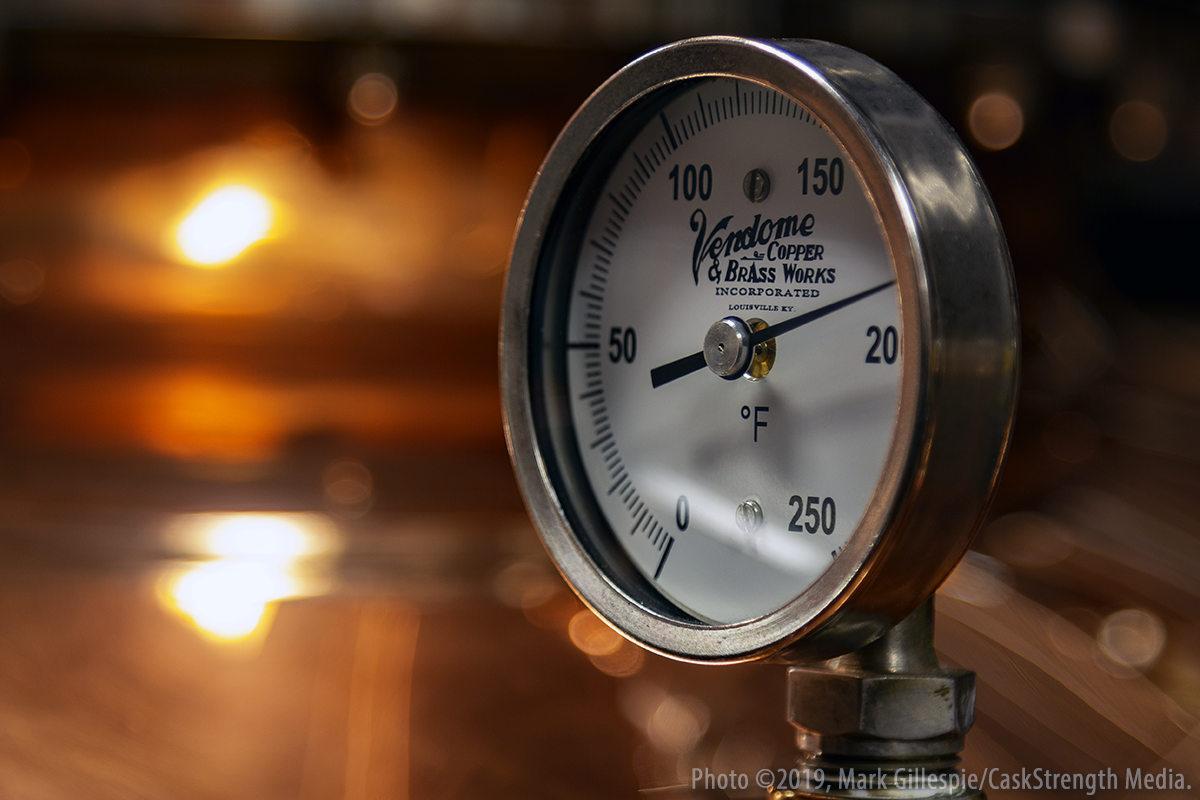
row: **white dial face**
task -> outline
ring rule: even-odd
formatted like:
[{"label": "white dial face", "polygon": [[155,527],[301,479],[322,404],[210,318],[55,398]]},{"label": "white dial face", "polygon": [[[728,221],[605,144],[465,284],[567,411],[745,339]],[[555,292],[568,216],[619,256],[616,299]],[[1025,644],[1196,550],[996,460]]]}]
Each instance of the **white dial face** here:
[{"label": "white dial face", "polygon": [[[830,565],[854,534],[875,496],[897,423],[903,340],[894,271],[878,215],[848,154],[809,111],[765,85],[716,77],[690,86],[648,121],[619,160],[597,198],[578,257],[567,315],[566,371],[575,436],[589,483],[614,535],[643,575],[665,596],[692,615],[714,623],[740,623],[772,612],[803,593]],[[775,362],[753,361],[749,371],[766,375],[722,377],[704,362],[705,334],[727,316],[757,328],[791,322],[795,326],[774,334]],[[735,345],[710,346],[710,361]]]}]

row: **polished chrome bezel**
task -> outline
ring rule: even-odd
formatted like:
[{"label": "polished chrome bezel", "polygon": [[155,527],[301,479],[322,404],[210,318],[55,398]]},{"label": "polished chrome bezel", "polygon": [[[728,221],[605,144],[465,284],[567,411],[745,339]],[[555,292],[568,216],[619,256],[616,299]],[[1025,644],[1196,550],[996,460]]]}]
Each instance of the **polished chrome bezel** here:
[{"label": "polished chrome bezel", "polygon": [[[692,661],[729,662],[772,656],[805,662],[855,650],[882,634],[931,595],[965,551],[991,498],[1010,434],[1015,400],[1018,339],[1016,302],[1007,249],[994,208],[964,148],[937,113],[901,79],[865,56],[832,44],[804,40],[765,42],[732,37],[712,37],[682,41],[647,54],[613,76],[577,111],[548,154],[527,199],[515,238],[504,302],[501,336],[501,387],[509,449],[530,513],[554,562],[584,602],[625,635],[656,652]],[[552,410],[563,392],[549,364],[564,334],[546,321],[546,283],[572,267],[571,237],[593,200],[582,189],[607,162],[597,152],[623,148],[633,134],[630,121],[672,95],[672,87],[716,75],[763,83],[807,107],[845,149],[862,178],[885,235],[897,279],[904,357],[895,431],[883,474],[866,515],[837,559],[817,581],[784,606],[755,620],[725,625],[706,624],[673,607],[604,543],[606,526],[585,510],[586,481],[566,453],[563,419]]]}]

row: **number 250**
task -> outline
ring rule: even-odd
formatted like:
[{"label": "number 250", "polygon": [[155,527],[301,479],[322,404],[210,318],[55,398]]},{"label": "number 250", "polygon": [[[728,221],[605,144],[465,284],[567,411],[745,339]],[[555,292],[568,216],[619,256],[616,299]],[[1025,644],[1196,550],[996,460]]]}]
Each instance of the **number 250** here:
[{"label": "number 250", "polygon": [[[798,495],[792,495],[788,504],[796,507],[796,511],[788,527],[788,531],[815,533],[819,530],[827,535],[832,534],[836,523],[836,504],[832,497],[821,498],[816,496],[802,497]],[[807,522],[801,523],[801,516],[807,518]]]}]

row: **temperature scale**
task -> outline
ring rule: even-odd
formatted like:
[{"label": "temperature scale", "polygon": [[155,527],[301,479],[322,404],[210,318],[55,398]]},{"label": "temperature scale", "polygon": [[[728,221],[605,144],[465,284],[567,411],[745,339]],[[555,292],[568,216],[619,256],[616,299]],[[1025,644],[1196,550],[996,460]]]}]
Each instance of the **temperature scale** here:
[{"label": "temperature scale", "polygon": [[768,658],[789,664],[789,717],[797,728],[807,783],[773,788],[776,797],[838,793],[811,778],[819,770],[911,770],[905,797],[942,795],[973,714],[974,674],[939,667],[932,649],[932,594],[966,550],[993,493],[1013,420],[1018,352],[1018,318],[1008,253],[994,207],[963,146],[934,109],[894,74],[862,54],[825,42],[710,37],[683,41],[652,52],[619,71],[586,101],[556,140],[531,189],[514,243],[502,320],[502,390],[510,451],[531,515],[557,567],[585,603],[619,632],[652,651],[688,661],[722,663]]}]

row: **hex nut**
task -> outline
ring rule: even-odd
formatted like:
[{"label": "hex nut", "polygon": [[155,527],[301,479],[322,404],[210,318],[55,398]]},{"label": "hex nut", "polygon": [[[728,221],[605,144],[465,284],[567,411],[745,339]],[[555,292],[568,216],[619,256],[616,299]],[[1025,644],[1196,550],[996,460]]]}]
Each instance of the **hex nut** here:
[{"label": "hex nut", "polygon": [[945,668],[929,673],[865,673],[793,666],[789,671],[788,699],[789,721],[803,731],[826,737],[866,736],[889,740],[916,741],[952,735],[964,736],[974,722],[975,674],[971,671]]}]

